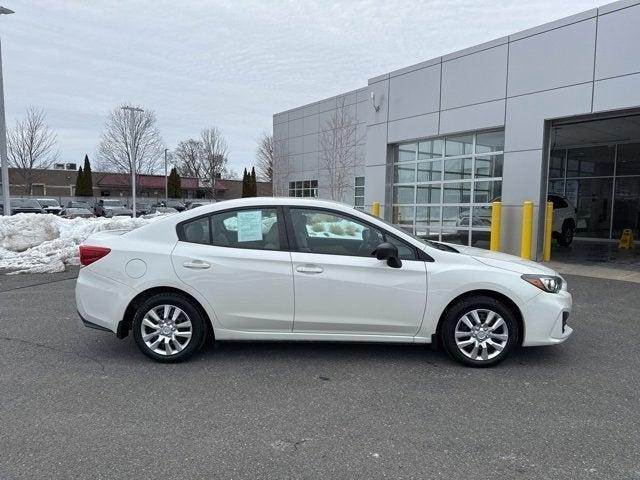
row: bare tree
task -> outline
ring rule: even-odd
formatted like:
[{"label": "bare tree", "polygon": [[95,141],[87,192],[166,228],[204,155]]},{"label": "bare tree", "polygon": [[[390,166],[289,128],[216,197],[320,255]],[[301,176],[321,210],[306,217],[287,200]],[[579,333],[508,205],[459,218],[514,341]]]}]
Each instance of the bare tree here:
[{"label": "bare tree", "polygon": [[204,175],[204,166],[203,162],[204,154],[202,143],[199,141],[191,138],[179,142],[177,147],[174,152],[173,156],[176,162],[176,165],[181,176],[188,177],[202,178]]},{"label": "bare tree", "polygon": [[48,126],[46,122],[46,115],[43,110],[30,107],[26,112],[25,120],[18,120],[14,128],[7,133],[8,155],[9,164],[17,171],[26,194],[31,194],[33,185],[40,177],[40,170],[50,168],[58,158],[59,154],[55,149],[56,141],[56,135]]},{"label": "bare tree", "polygon": [[273,178],[273,167],[275,154],[273,136],[266,131],[264,131],[259,139],[256,154],[256,170],[258,177],[261,181],[272,182]]},{"label": "bare tree", "polygon": [[203,178],[206,182],[212,198],[216,199],[215,187],[216,179],[228,173],[227,166],[228,161],[227,157],[228,151],[228,145],[221,130],[213,126],[202,131],[200,141],[202,145],[203,155]]},{"label": "bare tree", "polygon": [[346,190],[353,186],[356,148],[356,121],[345,105],[345,101],[343,97],[331,116],[326,122],[323,131],[320,136],[319,143],[320,151],[319,158],[322,167],[327,170],[328,193],[330,198],[334,200],[343,201]]},{"label": "bare tree", "polygon": [[[157,125],[156,117],[153,111],[146,110],[142,111],[134,111],[122,110],[123,105],[111,111],[107,119],[98,150],[98,159],[100,168],[106,171],[132,174],[132,158],[135,158],[135,172],[141,174],[151,174],[156,172],[163,154],[163,141]],[[126,181],[130,185],[129,176]]]}]

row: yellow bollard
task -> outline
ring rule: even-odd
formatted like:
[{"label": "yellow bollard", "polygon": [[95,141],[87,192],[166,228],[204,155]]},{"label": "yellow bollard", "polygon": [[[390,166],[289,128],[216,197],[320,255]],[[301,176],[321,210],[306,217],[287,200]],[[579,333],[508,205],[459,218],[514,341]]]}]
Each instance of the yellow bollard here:
[{"label": "yellow bollard", "polygon": [[496,201],[492,203],[491,218],[490,248],[491,251],[500,251],[500,240],[501,218],[501,201]]},{"label": "yellow bollard", "polygon": [[551,260],[551,249],[552,235],[553,213],[553,202],[547,202],[546,206],[545,225],[544,233],[543,254],[543,261],[547,262]]},{"label": "yellow bollard", "polygon": [[533,201],[525,201],[523,205],[522,230],[521,237],[521,257],[530,261],[531,257],[532,238],[533,228]]},{"label": "yellow bollard", "polygon": [[371,214],[377,217],[380,217],[380,202],[373,202],[371,208]]}]

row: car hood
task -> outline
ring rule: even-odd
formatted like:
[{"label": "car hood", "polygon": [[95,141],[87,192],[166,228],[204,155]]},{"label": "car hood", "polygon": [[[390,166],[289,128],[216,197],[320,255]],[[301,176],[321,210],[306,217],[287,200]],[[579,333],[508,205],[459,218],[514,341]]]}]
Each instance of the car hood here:
[{"label": "car hood", "polygon": [[461,253],[467,255],[484,264],[489,266],[523,274],[532,274],[559,275],[555,271],[534,261],[526,260],[513,255],[472,247],[456,245],[449,244]]}]

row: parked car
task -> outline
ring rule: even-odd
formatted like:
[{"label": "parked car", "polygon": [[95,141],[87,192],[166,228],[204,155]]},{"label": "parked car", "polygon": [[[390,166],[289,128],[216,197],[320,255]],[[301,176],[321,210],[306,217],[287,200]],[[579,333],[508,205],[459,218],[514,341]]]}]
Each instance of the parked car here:
[{"label": "parked car", "polygon": [[75,218],[91,218],[95,217],[95,216],[92,210],[85,208],[80,208],[68,207],[63,209],[60,213],[61,217],[70,219]]},{"label": "parked car", "polygon": [[167,214],[178,213],[178,212],[175,208],[159,206],[152,206],[149,211],[148,214],[144,215],[143,218],[150,218],[155,216],[159,214]]},{"label": "parked car", "polygon": [[44,208],[47,213],[56,214],[60,214],[62,207],[57,199],[51,198],[38,198],[37,200],[40,205]]},{"label": "parked car", "polygon": [[[33,213],[40,214],[47,213],[37,200],[33,199],[25,198],[10,198],[11,215],[19,213]],[[4,204],[2,209],[4,214]]]},{"label": "parked car", "polygon": [[125,207],[121,207],[119,208],[108,208],[110,209],[105,208],[105,217],[110,218],[116,217],[119,216],[124,216],[133,217],[133,211],[129,208]]},{"label": "parked car", "polygon": [[169,200],[162,202],[162,206],[173,208],[180,212],[184,211],[186,209],[185,204],[181,202],[176,200]]},{"label": "parked car", "polygon": [[151,203],[146,201],[136,201],[136,214],[137,216],[141,216],[150,213],[150,211],[152,207]]},{"label": "parked car", "polygon": [[113,332],[121,339],[131,332],[140,350],[155,361],[166,362],[185,360],[199,350],[208,337],[223,340],[276,340],[418,343],[441,343],[453,358],[469,366],[491,366],[502,360],[517,346],[562,344],[573,331],[566,323],[573,302],[565,282],[556,272],[540,264],[500,253],[421,240],[377,218],[340,203],[312,199],[255,197],[227,201],[162,218],[129,232],[102,232],[89,237],[79,248],[81,267],[76,286],[76,307],[85,326]]},{"label": "parked car", "polygon": [[[569,200],[564,196],[552,193],[548,195],[548,201],[553,202],[553,207],[552,238],[556,239],[557,243],[562,246],[569,246],[573,240],[577,223],[576,218],[577,214],[577,210]],[[490,238],[491,216],[491,206],[474,208],[474,214],[472,223],[474,228],[481,229],[472,233],[472,243],[483,240],[487,242]],[[458,226],[468,227],[469,223],[469,210],[465,210],[460,216],[457,222]],[[461,243],[467,243],[467,234],[465,233],[460,238]],[[501,201],[499,197],[492,201]]]},{"label": "parked car", "polygon": [[199,207],[204,206],[210,205],[216,202],[213,200],[211,201],[197,201],[189,202],[186,208],[189,210]]},{"label": "parked car", "polygon": [[577,224],[577,209],[565,196],[557,194],[549,194],[547,199],[553,203],[552,237],[555,238],[559,245],[564,246],[569,246],[573,240]]},{"label": "parked car", "polygon": [[83,201],[70,201],[68,202],[67,203],[66,208],[79,208],[92,210],[92,206],[87,202]]}]

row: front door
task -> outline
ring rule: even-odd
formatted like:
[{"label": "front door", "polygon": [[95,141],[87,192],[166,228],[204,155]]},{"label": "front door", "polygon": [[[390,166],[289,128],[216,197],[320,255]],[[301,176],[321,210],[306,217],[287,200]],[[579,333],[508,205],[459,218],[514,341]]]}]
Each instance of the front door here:
[{"label": "front door", "polygon": [[[291,253],[293,265],[295,296],[294,332],[307,333],[414,336],[419,329],[425,312],[427,283],[425,261],[417,260],[415,249],[384,231],[358,219],[333,210],[301,208],[289,209],[296,250]],[[393,268],[371,256],[371,252],[383,241],[393,242],[398,248],[403,265],[399,268]]]},{"label": "front door", "polygon": [[290,254],[284,246],[285,238],[281,231],[282,220],[277,208],[250,208],[226,211],[190,220],[180,226],[179,241],[173,251],[172,260],[177,276],[205,296],[214,309],[222,328],[238,331],[259,332],[291,332],[293,324],[293,279]]}]

